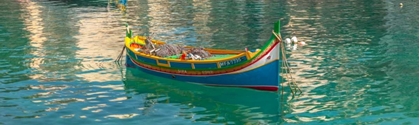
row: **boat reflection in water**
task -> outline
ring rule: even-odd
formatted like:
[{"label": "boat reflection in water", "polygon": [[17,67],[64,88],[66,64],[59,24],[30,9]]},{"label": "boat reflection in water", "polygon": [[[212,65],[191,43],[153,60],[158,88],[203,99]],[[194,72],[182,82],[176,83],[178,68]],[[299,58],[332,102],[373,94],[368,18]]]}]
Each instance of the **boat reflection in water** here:
[{"label": "boat reflection in water", "polygon": [[[160,77],[148,74],[128,67],[125,73],[124,87],[127,94],[127,96],[138,97],[145,97],[137,100],[143,102],[140,109],[143,111],[143,115],[150,116],[159,114],[159,110],[163,110],[167,107],[171,106],[170,110],[175,107],[179,107],[179,110],[164,111],[163,115],[171,115],[171,117],[180,117],[191,120],[195,122],[227,123],[244,124],[249,124],[260,123],[264,124],[269,123],[278,123],[281,117],[280,115],[280,104],[279,93],[275,92],[269,92],[249,89],[225,87],[219,87],[205,86],[197,84],[193,84],[167,79],[161,79]],[[145,77],[136,77],[140,75]],[[134,99],[130,97],[126,97],[129,99]]]}]

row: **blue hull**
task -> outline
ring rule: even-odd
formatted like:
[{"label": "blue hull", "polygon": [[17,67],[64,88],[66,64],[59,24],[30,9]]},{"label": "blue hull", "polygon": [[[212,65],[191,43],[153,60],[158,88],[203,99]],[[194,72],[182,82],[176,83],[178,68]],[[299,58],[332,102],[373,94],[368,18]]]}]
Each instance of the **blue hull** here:
[{"label": "blue hull", "polygon": [[251,70],[233,74],[225,74],[215,75],[203,76],[181,75],[175,75],[167,73],[151,70],[140,66],[135,64],[127,55],[126,58],[126,63],[127,67],[131,67],[153,75],[159,76],[165,78],[183,81],[190,82],[198,83],[206,85],[217,86],[243,87],[271,91],[277,91],[279,86],[280,78],[278,70],[279,68],[279,61],[274,61],[267,64],[258,68]]}]

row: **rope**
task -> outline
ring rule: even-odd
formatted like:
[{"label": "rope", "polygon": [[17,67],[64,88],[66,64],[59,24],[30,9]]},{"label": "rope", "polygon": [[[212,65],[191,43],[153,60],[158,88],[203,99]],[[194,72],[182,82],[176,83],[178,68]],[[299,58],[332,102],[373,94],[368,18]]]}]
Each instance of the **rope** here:
[{"label": "rope", "polygon": [[121,61],[121,60],[123,56],[124,51],[126,48],[125,44],[121,51],[116,60],[114,61],[117,62]]},{"label": "rope", "polygon": [[[300,94],[302,93],[301,89],[299,87],[296,83],[296,82],[291,74],[292,70],[290,67],[286,57],[286,56],[285,52],[286,53],[283,43],[280,43],[281,50],[282,56],[282,73],[285,73],[287,78],[292,80],[291,81],[291,83],[289,80],[288,84],[289,82],[289,88],[291,89],[291,93],[292,93],[294,99],[294,96],[297,90],[301,93]],[[273,30],[272,32],[277,39],[281,42],[282,41],[281,36],[278,36]],[[287,69],[283,69],[284,66]],[[283,94],[283,90],[282,88],[282,92]]]}]

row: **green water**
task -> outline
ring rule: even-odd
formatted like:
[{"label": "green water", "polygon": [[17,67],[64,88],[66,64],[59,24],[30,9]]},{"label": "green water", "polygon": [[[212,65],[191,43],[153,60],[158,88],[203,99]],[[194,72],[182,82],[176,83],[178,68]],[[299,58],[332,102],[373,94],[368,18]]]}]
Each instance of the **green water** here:
[{"label": "green water", "polygon": [[[255,1],[236,0],[230,1],[206,0],[197,1],[187,0],[155,0],[129,0],[126,14],[104,0],[0,0],[0,124],[11,125],[40,124],[116,124],[120,125],[137,124],[143,125],[172,124],[305,124],[419,124],[419,60],[418,1],[410,0],[351,1],[315,0],[277,1],[273,0]],[[114,63],[123,45],[125,23],[131,25],[134,34],[146,35],[154,33],[153,38],[173,43],[180,43],[188,45],[226,49],[255,49],[261,47],[271,34],[272,24],[280,18],[282,24],[282,38],[294,36],[308,44],[304,46],[289,46],[287,54],[294,76],[303,93],[293,99],[287,87],[282,97],[280,92],[269,92],[238,88],[211,87],[164,79],[121,67]],[[131,74],[141,74],[141,77],[135,77]]]}]

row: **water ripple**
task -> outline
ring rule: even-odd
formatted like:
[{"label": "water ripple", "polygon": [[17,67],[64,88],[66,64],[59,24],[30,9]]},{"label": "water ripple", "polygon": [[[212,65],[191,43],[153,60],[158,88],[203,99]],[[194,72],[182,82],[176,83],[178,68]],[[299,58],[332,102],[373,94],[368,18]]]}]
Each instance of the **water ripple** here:
[{"label": "water ripple", "polygon": [[[112,3],[98,0],[80,1],[15,0],[0,2],[0,20],[0,68],[0,124],[31,124],[60,123],[66,118],[66,124],[136,124],[140,122],[146,124],[271,124],[286,123],[329,124],[403,124],[407,123],[418,124],[418,95],[418,76],[418,11],[410,11],[418,9],[418,1],[398,1],[392,0],[374,1],[348,1],[344,3],[335,1],[250,1],[238,0],[226,2],[210,0],[192,1],[128,1],[127,12],[122,12]],[[300,96],[293,99],[290,91],[285,91],[284,99],[279,93],[266,92],[237,88],[224,88],[210,87],[163,79],[130,69],[122,69],[113,62],[122,49],[124,26],[128,22],[135,34],[146,35],[153,34],[153,38],[173,43],[230,49],[257,48],[262,46],[272,30],[272,23],[280,18],[282,25],[282,37],[296,36],[308,44],[304,46],[288,46],[287,55],[296,80],[303,92]],[[139,74],[143,77],[136,77],[132,74]],[[398,6],[400,2],[404,3],[403,7]]]}]

